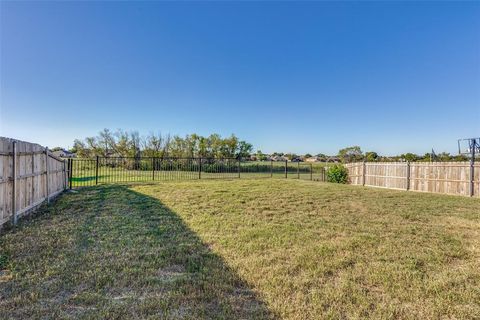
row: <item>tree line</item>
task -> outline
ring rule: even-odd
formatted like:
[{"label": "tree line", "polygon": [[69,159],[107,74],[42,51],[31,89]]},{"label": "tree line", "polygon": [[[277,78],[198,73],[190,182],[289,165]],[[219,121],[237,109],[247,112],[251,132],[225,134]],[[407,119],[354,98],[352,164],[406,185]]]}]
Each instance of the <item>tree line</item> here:
[{"label": "tree line", "polygon": [[93,157],[97,156],[106,157],[131,157],[135,158],[146,157],[153,157],[166,158],[170,157],[179,158],[189,158],[193,157],[212,158],[229,158],[248,157],[253,149],[253,145],[238,138],[233,134],[229,137],[224,138],[217,134],[212,134],[206,137],[193,133],[182,137],[178,135],[163,135],[160,133],[153,133],[143,136],[137,131],[116,130],[104,129],[96,136],[88,137],[82,140],[75,138],[73,147],[70,151],[76,153],[77,157]]},{"label": "tree line", "polygon": [[[151,133],[145,136],[140,135],[138,131],[115,130],[105,129],[94,136],[83,139],[75,139],[73,146],[70,151],[76,153],[77,157],[129,157],[138,158],[142,157],[177,158],[190,158],[194,157],[211,158],[248,158],[253,156],[258,160],[266,160],[274,156],[283,156],[290,160],[311,158],[312,154],[299,155],[292,153],[275,152],[271,154],[265,154],[258,150],[254,154],[252,144],[239,139],[233,134],[229,137],[224,138],[215,133],[205,137],[194,133],[183,136],[157,133]],[[372,162],[379,161],[408,161],[412,162],[419,161],[467,161],[468,157],[461,155],[454,155],[444,152],[438,154],[430,153],[419,155],[412,153],[407,153],[394,156],[383,156],[373,151],[363,152],[359,146],[351,146],[339,150],[336,156],[330,156],[320,153],[315,156],[325,162],[335,158],[345,163],[349,162],[364,161]]]},{"label": "tree line", "polygon": [[308,153],[303,155],[299,155],[294,153],[289,153],[275,152],[271,154],[265,154],[258,150],[253,156],[260,161],[264,161],[275,156],[281,156],[289,160],[299,159],[304,160],[315,156],[319,161],[326,162],[337,160],[344,163],[361,161],[374,162],[391,162],[408,161],[413,162],[420,161],[424,162],[433,161],[438,161],[442,162],[449,161],[467,161],[468,157],[464,155],[452,155],[446,152],[442,152],[437,154],[433,152],[420,155],[412,153],[406,153],[393,156],[387,156],[381,155],[374,151],[363,152],[360,146],[352,146],[340,149],[336,155],[331,156],[321,153],[314,155]]},{"label": "tree line", "polygon": [[433,152],[427,153],[420,155],[412,153],[406,153],[398,155],[392,156],[383,156],[373,151],[363,152],[359,146],[353,146],[339,150],[338,154],[338,158],[343,162],[355,162],[359,161],[376,162],[387,162],[408,161],[412,162],[421,161],[421,162],[436,161],[444,162],[445,161],[467,161],[468,157],[464,155],[452,155],[446,152],[439,153],[437,154]]}]

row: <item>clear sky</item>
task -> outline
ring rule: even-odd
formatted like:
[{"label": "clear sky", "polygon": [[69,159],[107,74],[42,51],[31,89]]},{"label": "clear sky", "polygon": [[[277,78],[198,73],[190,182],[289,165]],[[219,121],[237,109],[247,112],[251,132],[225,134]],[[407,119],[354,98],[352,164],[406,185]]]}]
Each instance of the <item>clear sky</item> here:
[{"label": "clear sky", "polygon": [[235,134],[265,152],[336,153],[339,148],[355,145],[384,154],[411,152],[423,153],[431,150],[455,152],[457,138],[480,136],[480,2],[189,2],[0,2],[1,65],[0,134],[50,146],[71,146],[74,139],[94,135],[103,128],[137,130],[146,135],[150,131],[183,135],[194,132],[205,135],[215,132],[225,135]]}]

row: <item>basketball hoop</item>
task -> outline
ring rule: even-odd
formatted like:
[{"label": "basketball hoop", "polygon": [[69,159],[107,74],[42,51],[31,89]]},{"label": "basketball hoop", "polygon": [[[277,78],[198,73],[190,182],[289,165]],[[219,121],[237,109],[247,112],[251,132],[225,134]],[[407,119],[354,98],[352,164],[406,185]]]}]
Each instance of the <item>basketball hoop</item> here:
[{"label": "basketball hoop", "polygon": [[469,156],[472,158],[479,157],[480,155],[480,138],[469,138],[465,139],[459,139],[458,142],[458,148],[459,154]]}]

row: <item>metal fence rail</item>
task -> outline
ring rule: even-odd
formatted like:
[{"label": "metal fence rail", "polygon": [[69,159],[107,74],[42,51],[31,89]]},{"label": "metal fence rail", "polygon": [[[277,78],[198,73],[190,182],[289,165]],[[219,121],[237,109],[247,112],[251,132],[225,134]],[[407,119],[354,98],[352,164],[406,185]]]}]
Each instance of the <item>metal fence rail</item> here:
[{"label": "metal fence rail", "polygon": [[116,157],[95,157],[97,158],[74,159],[68,159],[69,187],[74,188],[85,186],[91,186],[99,184],[177,180],[211,179],[258,178],[281,178],[325,181],[325,168],[321,165],[315,165],[311,163],[262,161],[249,161],[233,158],[218,159],[204,158],[163,158],[141,157],[136,158]]}]

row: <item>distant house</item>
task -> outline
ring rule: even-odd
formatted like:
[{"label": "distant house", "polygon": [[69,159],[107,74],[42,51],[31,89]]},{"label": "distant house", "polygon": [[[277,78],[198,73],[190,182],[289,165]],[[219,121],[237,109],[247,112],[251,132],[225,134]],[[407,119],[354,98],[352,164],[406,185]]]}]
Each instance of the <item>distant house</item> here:
[{"label": "distant house", "polygon": [[328,157],[327,162],[340,163],[341,161],[342,160],[338,157]]},{"label": "distant house", "polygon": [[75,158],[76,156],[76,154],[71,152],[64,149],[60,149],[62,150],[53,151],[52,154],[57,157],[62,158]]},{"label": "distant house", "polygon": [[315,157],[310,157],[305,160],[307,162],[320,162],[325,160],[317,156],[313,156]]}]

